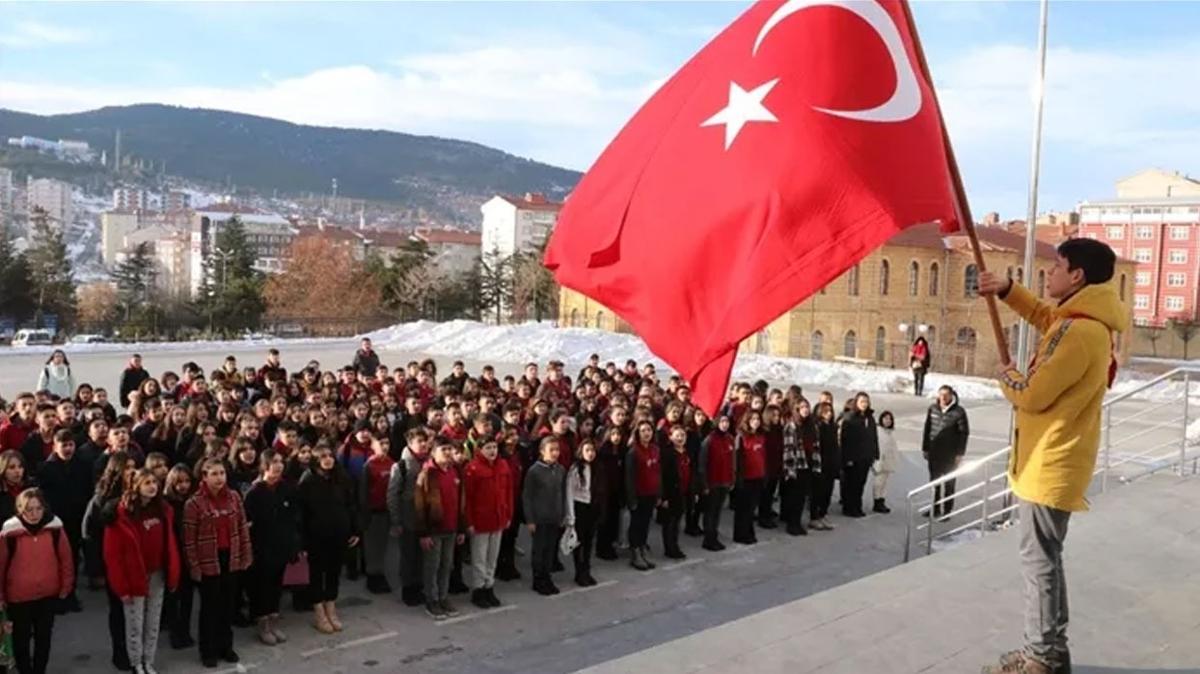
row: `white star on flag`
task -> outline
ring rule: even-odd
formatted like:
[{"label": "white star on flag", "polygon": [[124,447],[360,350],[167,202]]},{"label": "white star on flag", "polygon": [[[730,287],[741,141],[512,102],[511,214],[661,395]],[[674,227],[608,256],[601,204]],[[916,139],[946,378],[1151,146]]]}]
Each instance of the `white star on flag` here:
[{"label": "white star on flag", "polygon": [[745,124],[752,122],[779,122],[773,113],[764,106],[763,101],[780,79],[776,78],[760,85],[749,91],[744,90],[735,82],[731,82],[727,106],[701,124],[702,127],[720,125],[725,125],[725,150],[729,149]]}]

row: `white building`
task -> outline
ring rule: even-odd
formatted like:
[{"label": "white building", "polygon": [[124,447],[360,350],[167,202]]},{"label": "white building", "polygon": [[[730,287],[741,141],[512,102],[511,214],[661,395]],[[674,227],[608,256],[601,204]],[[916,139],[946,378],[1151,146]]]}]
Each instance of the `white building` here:
[{"label": "white building", "polygon": [[74,214],[72,199],[72,186],[68,183],[57,180],[45,178],[35,179],[31,176],[28,180],[26,200],[28,214],[32,216],[34,209],[39,207],[46,211],[55,224],[61,226],[68,226],[73,222]]},{"label": "white building", "polygon": [[222,227],[235,217],[243,224],[248,242],[256,251],[255,269],[269,273],[281,271],[283,267],[283,255],[299,232],[290,221],[276,214],[265,213],[231,204],[224,204],[191,214],[189,230],[189,249],[187,258],[189,293],[193,297],[198,292],[204,277],[204,261],[207,255],[220,255],[214,248],[217,234]]},{"label": "white building", "polygon": [[431,261],[435,269],[445,276],[451,278],[460,277],[474,269],[481,256],[481,235],[477,233],[448,229],[417,228],[414,233],[414,237],[425,242],[433,256]]},{"label": "white building", "polygon": [[553,228],[563,204],[550,201],[543,194],[527,193],[523,196],[497,195],[480,206],[483,217],[481,228],[481,252],[486,259],[495,255],[501,258],[510,256],[516,252],[532,252],[545,242]]},{"label": "white building", "polygon": [[0,167],[0,215],[5,215],[11,212],[13,208],[13,194],[14,190],[13,179],[13,172],[9,169]]},{"label": "white building", "polygon": [[117,210],[144,210],[150,208],[149,195],[146,190],[134,187],[117,187],[113,193],[113,208]]},{"label": "white building", "polygon": [[163,198],[163,210],[168,211],[178,211],[189,210],[192,205],[190,193],[176,190],[168,192]]},{"label": "white building", "polygon": [[191,295],[190,237],[187,231],[177,230],[157,240],[155,247],[158,287],[169,296],[177,298],[187,297]]},{"label": "white building", "polygon": [[8,145],[47,153],[52,153],[62,157],[68,157],[83,160],[90,159],[92,155],[88,143],[84,141],[61,139],[55,141],[29,136],[8,138]]}]

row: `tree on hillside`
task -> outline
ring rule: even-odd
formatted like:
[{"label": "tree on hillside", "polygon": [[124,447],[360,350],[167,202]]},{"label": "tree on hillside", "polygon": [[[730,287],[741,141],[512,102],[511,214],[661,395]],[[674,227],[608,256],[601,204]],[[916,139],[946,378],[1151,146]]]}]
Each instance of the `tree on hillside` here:
[{"label": "tree on hillside", "polygon": [[29,269],[24,255],[17,253],[13,247],[6,228],[0,225],[0,317],[6,317],[19,321],[26,319],[33,313],[33,303]]},{"label": "tree on hillside", "polygon": [[368,271],[362,262],[355,260],[350,250],[323,236],[310,236],[298,239],[290,246],[286,254],[287,263],[284,271],[266,280],[264,292],[268,315],[275,318],[302,321],[308,319],[339,322],[377,314],[381,307],[381,295],[378,282]]},{"label": "tree on hillside", "polygon": [[41,326],[43,317],[49,314],[56,314],[60,328],[71,325],[75,313],[76,303],[73,274],[61,228],[52,224],[46,210],[35,207],[31,219],[30,244],[25,255],[33,288],[34,316],[37,324]]},{"label": "tree on hillside", "polygon": [[512,257],[501,256],[497,250],[483,257],[479,263],[478,307],[481,316],[493,311],[496,324],[500,324],[505,310],[512,306],[514,295],[513,290]]},{"label": "tree on hillside", "polygon": [[121,309],[118,290],[111,282],[96,282],[81,286],[77,291],[79,307],[78,316],[78,323],[83,329],[93,331],[106,332],[112,328]]}]

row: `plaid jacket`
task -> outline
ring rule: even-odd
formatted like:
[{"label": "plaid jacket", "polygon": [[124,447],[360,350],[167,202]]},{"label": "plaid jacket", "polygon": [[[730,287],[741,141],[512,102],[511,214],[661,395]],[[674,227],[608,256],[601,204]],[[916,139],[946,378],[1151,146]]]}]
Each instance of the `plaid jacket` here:
[{"label": "plaid jacket", "polygon": [[219,511],[206,486],[202,485],[186,503],[184,509],[184,546],[190,574],[193,578],[220,575],[216,521],[218,517],[232,517],[230,532],[230,551],[229,572],[244,571],[250,567],[253,559],[247,521],[240,495],[227,487],[228,509]]},{"label": "plaid jacket", "polygon": [[786,479],[795,479],[800,471],[811,471],[815,473],[820,473],[822,468],[819,441],[819,436],[815,427],[810,430],[808,440],[810,444],[806,452],[804,430],[799,423],[788,421],[783,427],[784,448],[783,459],[783,471]]}]

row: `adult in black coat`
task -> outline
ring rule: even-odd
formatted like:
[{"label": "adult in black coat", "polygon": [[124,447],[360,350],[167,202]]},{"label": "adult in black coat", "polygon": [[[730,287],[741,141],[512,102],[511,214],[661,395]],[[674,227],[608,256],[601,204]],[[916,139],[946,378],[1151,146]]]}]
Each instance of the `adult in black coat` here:
[{"label": "adult in black coat", "polygon": [[260,463],[260,478],[254,482],[245,498],[244,507],[250,527],[251,542],[254,561],[249,571],[251,608],[251,616],[258,621],[260,639],[269,645],[279,642],[282,634],[275,623],[278,617],[285,567],[299,556],[300,548],[300,514],[296,488],[284,478],[285,467],[283,457],[271,450],[263,451]]},{"label": "adult in black coat", "polygon": [[[937,401],[928,408],[922,439],[922,453],[928,465],[930,479],[934,480],[956,470],[966,452],[969,435],[969,423],[966,411],[959,405],[957,395],[951,387],[945,385],[939,389]],[[935,488],[933,512],[934,518],[953,513],[955,480],[951,479]]]},{"label": "adult in black coat", "polygon": [[128,365],[122,374],[120,383],[119,394],[119,402],[123,408],[128,408],[129,404],[129,394],[138,390],[143,382],[151,377],[149,374],[142,366],[142,357],[135,353],[131,358]]},{"label": "adult in black coat", "polygon": [[856,395],[852,408],[843,415],[840,424],[841,449],[843,464],[841,491],[843,514],[852,517],[864,517],[865,513],[862,508],[862,496],[869,474],[870,467],[879,457],[879,450],[876,423],[869,396],[865,393],[861,392]]},{"label": "adult in black coat", "polygon": [[[695,469],[686,447],[686,430],[681,426],[677,426],[672,429],[668,444],[660,453],[662,506],[659,512],[659,521],[662,526],[662,533],[664,556],[670,559],[682,559],[686,557],[679,545],[680,524],[686,509],[686,498],[692,493],[695,482]],[[682,481],[685,476],[688,480],[687,485]],[[686,471],[686,475],[680,471]]]},{"label": "adult in black coat", "polygon": [[372,376],[376,375],[380,365],[380,359],[377,353],[373,350],[371,340],[367,338],[362,339],[360,348],[356,353],[352,362],[352,366],[358,374]]},{"label": "adult in black coat", "polygon": [[[76,455],[75,441],[71,431],[63,429],[55,434],[54,451],[38,470],[37,481],[45,496],[50,509],[61,521],[72,551],[77,569],[82,558],[82,530],[84,516],[93,494],[93,486],[91,465]],[[64,603],[64,608],[76,612],[82,609],[74,589]]]}]

